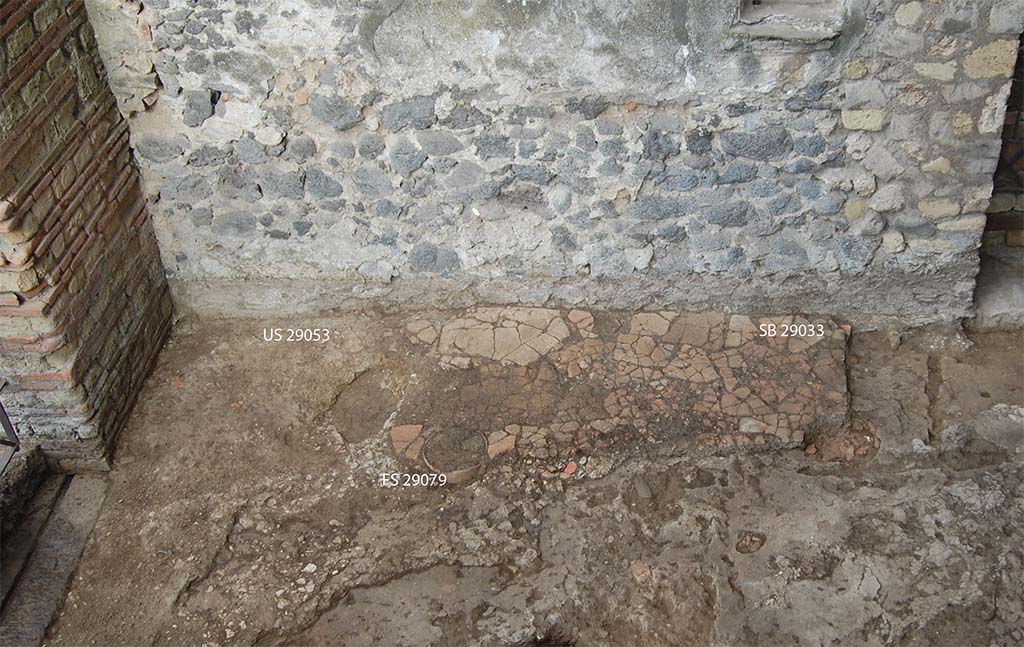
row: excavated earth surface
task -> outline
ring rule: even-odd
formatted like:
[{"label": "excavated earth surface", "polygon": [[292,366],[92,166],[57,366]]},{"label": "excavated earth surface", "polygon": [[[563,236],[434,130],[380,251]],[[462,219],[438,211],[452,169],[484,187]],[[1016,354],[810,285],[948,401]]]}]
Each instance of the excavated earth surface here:
[{"label": "excavated earth surface", "polygon": [[[143,394],[119,449],[103,509],[46,646],[180,645],[197,646],[530,645],[770,646],[780,645],[1016,645],[1024,643],[1024,515],[1021,493],[1024,406],[1021,333],[988,333],[969,338],[957,330],[854,334],[829,319],[662,312],[623,313],[525,308],[477,308],[459,312],[363,313],[314,320],[181,322]],[[295,328],[331,331],[327,343],[286,341]],[[283,341],[264,341],[265,331],[281,328]]]}]

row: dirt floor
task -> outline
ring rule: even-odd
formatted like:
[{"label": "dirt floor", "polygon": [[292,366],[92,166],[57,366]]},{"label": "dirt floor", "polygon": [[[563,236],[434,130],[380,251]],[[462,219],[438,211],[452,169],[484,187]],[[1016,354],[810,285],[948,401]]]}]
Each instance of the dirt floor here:
[{"label": "dirt floor", "polygon": [[480,308],[405,316],[370,312],[316,320],[180,322],[122,438],[104,507],[59,616],[44,643],[50,647],[168,645],[209,646],[521,645],[770,646],[793,645],[1024,645],[1024,452],[1024,333],[987,333],[970,338],[955,330],[854,334],[830,321],[668,313],[628,313]]}]

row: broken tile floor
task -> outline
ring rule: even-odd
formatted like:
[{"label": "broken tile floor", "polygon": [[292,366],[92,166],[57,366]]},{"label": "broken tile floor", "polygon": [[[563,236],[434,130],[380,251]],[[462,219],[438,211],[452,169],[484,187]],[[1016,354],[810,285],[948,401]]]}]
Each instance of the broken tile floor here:
[{"label": "broken tile floor", "polygon": [[[1024,643],[1024,511],[1021,496],[1024,420],[1022,334],[991,332],[967,337],[960,330],[854,333],[830,319],[655,311],[634,313],[529,308],[475,308],[457,312],[361,313],[320,319],[180,321],[122,439],[103,508],[46,645],[359,646],[368,645],[694,645],[1018,645]],[[286,341],[293,329],[331,331],[328,342]],[[265,330],[282,329],[283,341],[264,342]]]}]

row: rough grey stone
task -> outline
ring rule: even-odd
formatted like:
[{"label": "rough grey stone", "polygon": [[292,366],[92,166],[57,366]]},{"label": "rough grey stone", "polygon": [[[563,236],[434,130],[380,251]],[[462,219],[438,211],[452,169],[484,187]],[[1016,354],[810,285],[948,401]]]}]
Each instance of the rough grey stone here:
[{"label": "rough grey stone", "polygon": [[385,173],[375,166],[368,166],[364,165],[359,167],[354,171],[352,176],[357,189],[365,196],[370,199],[376,199],[386,197],[392,194],[394,189],[390,179]]},{"label": "rough grey stone", "polygon": [[804,88],[795,96],[787,98],[784,103],[785,108],[793,112],[799,112],[804,110],[827,109],[829,108],[828,104],[822,100],[831,88],[834,82],[828,81],[819,81],[811,84]]},{"label": "rough grey stone", "polygon": [[512,173],[515,178],[541,185],[546,185],[552,180],[553,174],[546,166],[538,164],[527,165],[519,164],[512,164]]},{"label": "rough grey stone", "polygon": [[833,215],[841,212],[846,202],[846,196],[839,192],[831,192],[813,204],[813,208],[815,212],[821,215]]},{"label": "rough grey stone", "polygon": [[765,198],[777,195],[782,190],[779,184],[769,179],[761,178],[753,180],[749,185],[744,186],[745,195],[755,198]]},{"label": "rough grey stone", "polygon": [[773,219],[761,210],[755,209],[751,211],[751,216],[749,224],[743,229],[743,233],[755,237],[765,237],[779,232],[784,225],[780,222]]},{"label": "rough grey stone", "polygon": [[821,165],[815,161],[805,157],[801,157],[788,163],[784,168],[787,173],[796,174],[804,174],[812,172],[818,169]]},{"label": "rough grey stone", "polygon": [[305,186],[306,190],[310,196],[316,199],[335,198],[343,194],[343,186],[337,181],[319,169],[315,168],[311,168],[306,170],[306,179]]},{"label": "rough grey stone", "polygon": [[627,156],[628,151],[624,142],[620,139],[612,139],[601,142],[598,146],[598,150],[604,155],[609,157],[620,158]]},{"label": "rough grey stone", "polygon": [[341,96],[315,94],[310,99],[309,103],[312,114],[325,123],[340,131],[344,131],[352,128],[363,120],[362,116],[358,108],[349,100]]},{"label": "rough grey stone", "polygon": [[644,220],[660,220],[668,218],[675,218],[685,216],[692,207],[692,202],[686,199],[664,196],[644,196],[638,198],[634,206],[634,212],[637,218]]},{"label": "rough grey stone", "polygon": [[375,208],[375,213],[382,218],[391,219],[397,219],[401,216],[403,211],[402,207],[387,199],[382,199],[377,202]]},{"label": "rough grey stone", "polygon": [[[488,277],[520,273],[540,282],[578,273],[584,291],[608,290],[583,278],[581,266],[595,249],[595,266],[634,271],[629,254],[640,262],[651,244],[658,271],[721,273],[708,286],[755,271],[750,289],[775,286],[760,260],[774,254],[766,239],[783,234],[806,249],[813,293],[839,269],[838,235],[871,239],[879,223],[875,186],[898,184],[909,206],[925,195],[962,196],[966,213],[980,210],[998,151],[998,114],[1005,103],[1002,76],[972,78],[982,60],[973,50],[1013,39],[994,17],[1010,15],[1009,0],[947,3],[853,2],[839,40],[812,45],[738,38],[696,38],[731,28],[739,2],[669,2],[671,10],[603,2],[576,14],[566,3],[501,3],[487,9],[497,41],[493,50],[458,33],[465,15],[449,7],[434,21],[425,3],[286,2],[273,11],[252,0],[225,4],[210,0],[151,0],[145,4],[153,26],[163,95],[179,108],[199,100],[196,111],[130,121],[134,137],[167,140],[171,153],[140,150],[162,244],[187,253],[194,281],[218,265],[226,277],[246,276],[258,260],[248,254],[204,264],[204,254],[217,242],[208,229],[190,226],[187,205],[203,204],[215,212],[239,210],[238,202],[268,198],[254,210],[257,217],[276,205],[289,207],[270,224],[296,242],[295,218],[316,224],[303,239],[308,267],[342,275],[367,261],[350,255],[333,264],[340,238],[311,236],[324,222],[354,222],[361,242],[375,246],[380,223],[402,217],[402,240],[416,242],[425,236],[461,255],[474,244],[474,266]],[[912,228],[914,246],[886,262],[917,279],[940,298],[926,308],[932,317],[969,283],[971,273],[950,265],[949,245],[965,250],[968,234],[947,234],[905,207],[884,211],[889,229]],[[533,245],[516,217],[566,227],[580,254],[548,256],[550,245]],[[303,92],[296,64],[318,59],[321,46],[335,51],[316,72],[318,88],[306,106],[286,94]],[[725,229],[726,248],[694,252],[680,243],[744,219],[727,208],[747,202],[746,223]],[[878,132],[848,130],[842,108],[884,110],[890,125]],[[286,52],[273,43],[285,23],[304,24],[318,42],[293,41]],[[297,194],[295,180],[278,185],[273,176],[307,167],[302,207],[274,199]],[[295,261],[287,245],[275,244],[264,258],[271,268]],[[917,69],[919,62],[937,62],[957,73],[945,83]],[[467,213],[474,208],[494,221],[465,235]],[[674,277],[636,276],[645,290],[662,291]],[[936,32],[948,18],[970,27],[955,39]],[[923,13],[908,27],[892,28],[895,10]],[[927,297],[881,310],[924,313]],[[842,215],[853,196],[868,203],[868,213]],[[402,274],[409,266],[379,250],[384,262]],[[190,130],[211,108],[220,116]],[[550,28],[560,39],[537,39]],[[331,133],[325,123],[350,130]]]},{"label": "rough grey stone", "polygon": [[887,103],[887,97],[881,81],[876,78],[868,78],[858,81],[849,81],[842,86],[846,96],[842,104],[843,109],[860,109],[884,107]]},{"label": "rough grey stone", "polygon": [[208,90],[191,90],[183,92],[184,106],[183,120],[186,126],[193,127],[198,127],[208,118],[214,114],[214,95]]},{"label": "rough grey stone", "polygon": [[410,254],[410,267],[413,272],[431,273],[447,276],[461,267],[457,253],[449,247],[440,247],[430,242],[421,242],[414,246]]},{"label": "rough grey stone", "polygon": [[668,158],[679,154],[681,149],[679,144],[672,139],[667,133],[651,128],[645,134],[643,140],[643,159],[649,159],[663,161]]},{"label": "rough grey stone", "polygon": [[721,234],[697,234],[695,235],[690,235],[686,240],[687,251],[691,254],[698,255],[726,248],[730,243],[729,239],[725,236]]},{"label": "rough grey stone", "polygon": [[740,227],[746,225],[750,219],[750,205],[745,202],[734,201],[710,206],[706,211],[706,220],[712,224],[727,228]]},{"label": "rough grey stone", "polygon": [[479,183],[484,179],[485,173],[484,169],[475,163],[468,161],[462,161],[457,164],[445,180],[445,184],[449,187],[455,189],[462,189]]},{"label": "rough grey stone", "polygon": [[589,120],[595,119],[608,108],[609,104],[606,100],[596,97],[587,96],[582,98],[569,100],[566,104],[566,108],[567,112],[581,115],[584,119]]},{"label": "rough grey stone", "polygon": [[347,160],[354,159],[356,152],[355,146],[350,141],[336,141],[330,143],[327,148],[329,155],[338,159]]},{"label": "rough grey stone", "polygon": [[164,138],[148,137],[138,139],[135,143],[135,147],[138,153],[143,157],[154,162],[160,163],[169,161],[178,157],[183,153],[183,148],[173,141]]},{"label": "rough grey stone", "polygon": [[766,204],[767,211],[773,216],[778,216],[798,211],[801,206],[801,201],[798,195],[790,193],[785,193],[774,198]]},{"label": "rough grey stone", "polygon": [[797,182],[797,189],[802,197],[813,200],[819,198],[824,192],[824,185],[821,181],[813,179],[805,179]]},{"label": "rough grey stone", "polygon": [[[262,198],[262,192],[255,178],[255,174],[245,168],[237,167],[233,165],[226,165],[217,168],[214,175],[218,181],[218,194],[228,199],[239,199],[253,201]],[[191,180],[203,180],[199,175],[193,175]],[[193,188],[191,193],[197,193]]]},{"label": "rough grey stone", "polygon": [[243,10],[236,13],[233,21],[237,31],[241,34],[252,36],[266,25],[268,21],[268,17],[264,15],[256,15],[247,10]]},{"label": "rough grey stone", "polygon": [[551,119],[554,115],[554,110],[548,106],[540,105],[533,105],[531,106],[517,106],[513,108],[508,118],[509,123],[517,125],[525,125],[527,121]]},{"label": "rough grey stone", "polygon": [[712,150],[712,135],[708,130],[701,128],[686,132],[685,137],[686,147],[689,152],[695,154],[700,155],[708,153]]},{"label": "rough grey stone", "polygon": [[203,207],[191,209],[190,215],[190,219],[193,225],[197,227],[210,227],[212,223],[213,213],[211,209]]},{"label": "rough grey stone", "polygon": [[678,225],[670,225],[657,230],[657,237],[664,241],[674,243],[679,243],[686,239],[687,235],[685,227]]},{"label": "rough grey stone", "polygon": [[394,144],[391,148],[389,155],[393,168],[401,175],[406,178],[410,176],[423,165],[427,158],[426,154],[410,141],[403,139]]},{"label": "rough grey stone", "polygon": [[868,151],[863,160],[864,165],[871,171],[880,178],[887,181],[892,179],[900,174],[904,168],[886,147],[881,144],[874,144]]},{"label": "rough grey stone", "polygon": [[533,157],[539,149],[537,142],[530,140],[519,141],[518,146],[518,157],[525,158]]},{"label": "rough grey stone", "polygon": [[741,157],[763,161],[779,159],[784,157],[792,150],[793,143],[789,133],[783,128],[775,126],[767,126],[753,132],[737,131],[727,131],[720,134],[722,150],[728,154]]},{"label": "rough grey stone", "polygon": [[231,211],[224,213],[219,213],[212,218],[212,230],[214,234],[235,237],[246,237],[255,232],[256,228],[256,221],[252,214],[248,212],[238,211]]},{"label": "rough grey stone", "polygon": [[595,128],[598,134],[605,137],[616,137],[623,134],[623,128],[618,122],[605,118],[598,118],[595,123]]},{"label": "rough grey stone", "polygon": [[598,166],[597,170],[600,175],[608,177],[612,177],[620,175],[624,171],[624,167],[617,162],[614,158],[607,158]]},{"label": "rough grey stone", "polygon": [[287,137],[286,152],[289,157],[298,161],[305,161],[312,157],[316,154],[316,145],[313,139],[307,135],[297,135]]},{"label": "rough grey stone", "polygon": [[514,147],[510,139],[498,133],[485,133],[475,137],[474,142],[478,154],[482,159],[501,158],[511,158],[514,154]]},{"label": "rough grey stone", "polygon": [[708,255],[705,259],[705,269],[711,272],[731,272],[741,276],[741,274],[736,267],[745,258],[745,254],[742,248],[733,246],[719,252]]},{"label": "rough grey stone", "polygon": [[736,103],[730,103],[725,106],[725,111],[728,117],[735,118],[752,112],[756,109],[743,102],[738,102]]},{"label": "rough grey stone", "polygon": [[815,157],[824,152],[826,145],[826,141],[821,136],[811,136],[807,137],[800,137],[794,140],[793,145],[793,149],[797,154],[808,157]]},{"label": "rough grey stone", "polygon": [[720,175],[718,179],[719,183],[724,184],[732,184],[749,182],[753,180],[757,177],[757,168],[753,165],[741,162],[734,162],[729,164],[725,172]]},{"label": "rough grey stone", "polygon": [[793,238],[784,234],[777,234],[768,239],[768,255],[763,262],[765,270],[772,273],[796,270],[805,267],[808,260],[806,250]]},{"label": "rough grey stone", "polygon": [[300,171],[282,173],[272,172],[261,175],[258,183],[264,195],[273,198],[289,198],[302,199],[305,193],[304,184],[305,174]]},{"label": "rough grey stone", "polygon": [[870,263],[881,242],[879,238],[866,238],[859,236],[839,236],[837,239],[838,257],[841,269],[849,271],[862,269]]},{"label": "rough grey stone", "polygon": [[234,143],[234,152],[236,157],[241,161],[247,164],[261,164],[269,159],[262,145],[257,142],[251,137],[246,137],[239,140]]},{"label": "rough grey stone", "polygon": [[575,141],[577,147],[584,151],[591,152],[597,150],[597,141],[593,130],[586,126],[582,126],[577,129]]},{"label": "rough grey stone", "polygon": [[423,151],[429,156],[434,157],[438,157],[450,155],[462,150],[464,146],[460,140],[453,134],[447,131],[429,130],[425,130],[417,133],[416,137],[419,144]]},{"label": "rough grey stone", "polygon": [[676,191],[690,191],[696,188],[700,183],[700,174],[690,169],[684,168],[677,168],[666,172],[661,184],[666,189]]},{"label": "rough grey stone", "polygon": [[359,156],[365,159],[376,159],[385,149],[385,141],[379,136],[372,133],[364,133],[360,138],[358,142],[358,150]]},{"label": "rough grey stone", "polygon": [[563,185],[556,185],[548,192],[548,201],[552,209],[559,213],[564,213],[571,207],[573,196],[572,191],[567,187]]},{"label": "rough grey stone", "polygon": [[488,115],[474,106],[469,106],[461,105],[456,107],[440,122],[443,127],[459,130],[462,130],[490,124],[493,120]]},{"label": "rough grey stone", "polygon": [[203,146],[193,151],[189,156],[188,164],[192,166],[202,167],[216,165],[224,162],[228,154],[226,151],[214,146]]},{"label": "rough grey stone", "polygon": [[565,225],[557,225],[551,229],[552,241],[555,248],[560,251],[573,251],[578,249],[578,244],[576,239],[572,232]]},{"label": "rough grey stone", "polygon": [[381,112],[381,123],[387,128],[393,131],[397,131],[407,127],[418,129],[428,128],[436,122],[435,104],[435,98],[431,96],[419,95],[384,106]]}]

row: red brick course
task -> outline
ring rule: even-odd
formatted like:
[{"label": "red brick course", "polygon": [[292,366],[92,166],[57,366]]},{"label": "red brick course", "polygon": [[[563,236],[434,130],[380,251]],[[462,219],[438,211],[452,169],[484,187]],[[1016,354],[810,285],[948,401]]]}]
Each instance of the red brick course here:
[{"label": "red brick course", "polygon": [[25,0],[0,7],[0,41],[7,55],[5,68],[0,69],[0,379],[9,381],[1,396],[24,437],[36,439],[56,466],[71,470],[106,467],[113,445],[171,327],[172,306],[138,171],[130,154],[127,127],[105,82],[82,0]]}]

